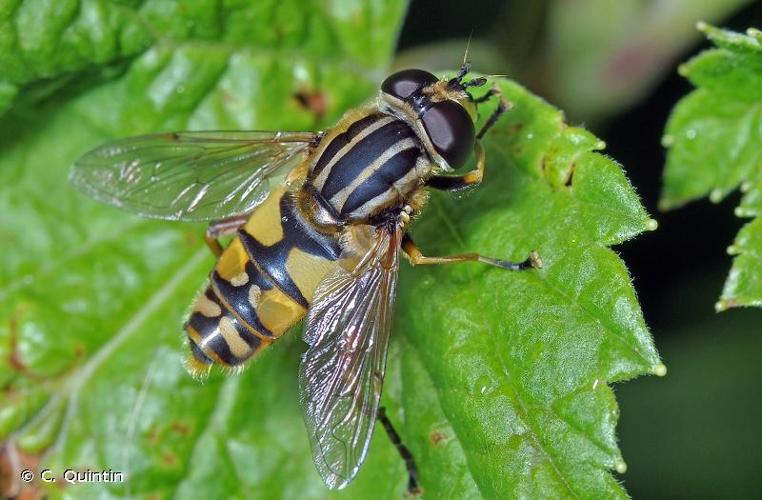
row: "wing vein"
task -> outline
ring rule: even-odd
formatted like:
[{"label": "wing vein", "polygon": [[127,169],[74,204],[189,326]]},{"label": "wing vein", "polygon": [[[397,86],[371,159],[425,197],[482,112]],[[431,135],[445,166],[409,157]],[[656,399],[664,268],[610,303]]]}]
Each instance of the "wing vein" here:
[{"label": "wing vein", "polygon": [[375,423],[377,409],[380,401],[397,279],[400,235],[399,229],[375,228],[367,226],[371,241],[364,255],[351,272],[342,268],[324,279],[318,287],[308,318],[304,337],[309,346],[300,365],[300,388],[306,423],[310,434],[316,467],[329,487],[342,488],[355,476],[366,456]]},{"label": "wing vein", "polygon": [[188,132],[150,135],[113,141],[87,153],[75,163],[71,177],[73,183],[94,198],[146,217],[174,220],[207,221],[224,218],[249,212],[264,199],[273,180],[281,179],[303,159],[317,135],[313,133],[256,132],[219,131],[215,132]]}]

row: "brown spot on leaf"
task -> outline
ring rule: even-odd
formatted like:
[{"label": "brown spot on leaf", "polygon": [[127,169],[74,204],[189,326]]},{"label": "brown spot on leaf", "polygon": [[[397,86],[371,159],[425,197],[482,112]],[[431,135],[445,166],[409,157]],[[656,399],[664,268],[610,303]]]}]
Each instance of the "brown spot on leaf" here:
[{"label": "brown spot on leaf", "polygon": [[152,445],[156,445],[159,441],[159,434],[155,427],[151,427],[147,432],[146,437],[148,443]]},{"label": "brown spot on leaf", "polygon": [[573,178],[576,168],[576,164],[572,163],[569,168],[568,172],[565,179],[564,180],[564,186],[569,187],[572,185]]},{"label": "brown spot on leaf", "polygon": [[320,121],[324,117],[327,110],[327,98],[324,92],[319,90],[312,90],[305,88],[303,88],[295,93],[294,96],[300,106],[314,114],[317,121]]},{"label": "brown spot on leaf", "polygon": [[10,399],[10,398],[14,397],[16,393],[16,389],[13,384],[13,379],[7,381],[4,385],[0,386],[0,391],[2,391],[6,398]]},{"label": "brown spot on leaf", "polygon": [[521,132],[523,130],[524,124],[520,122],[513,124],[511,124],[508,128],[509,133],[513,134],[517,134]]},{"label": "brown spot on leaf", "polygon": [[176,466],[178,462],[178,460],[175,454],[168,452],[164,452],[162,455],[162,461],[169,466],[172,467]]},{"label": "brown spot on leaf", "polygon": [[430,436],[430,440],[433,446],[438,446],[441,442],[445,440],[447,436],[443,433],[438,431],[434,431]]},{"label": "brown spot on leaf", "polygon": [[74,354],[76,358],[81,359],[85,357],[86,355],[86,348],[81,343],[77,343],[74,347]]},{"label": "brown spot on leaf", "polygon": [[185,436],[189,434],[190,432],[190,427],[183,423],[179,422],[173,422],[171,425],[171,429],[176,433]]}]

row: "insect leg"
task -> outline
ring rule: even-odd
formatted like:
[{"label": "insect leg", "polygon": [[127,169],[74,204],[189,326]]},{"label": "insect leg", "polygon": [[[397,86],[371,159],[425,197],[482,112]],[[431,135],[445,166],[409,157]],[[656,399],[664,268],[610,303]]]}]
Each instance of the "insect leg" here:
[{"label": "insect leg", "polygon": [[475,151],[477,165],[475,169],[460,176],[451,176],[439,175],[431,177],[425,184],[436,189],[447,191],[458,191],[481,183],[483,179],[485,168],[485,156],[481,144],[477,142],[474,149]]},{"label": "insect leg", "polygon": [[502,114],[509,109],[509,102],[502,96],[499,88],[495,87],[490,92],[485,95],[488,96],[495,95],[499,96],[499,100],[498,105],[494,112],[490,116],[477,134],[476,137],[477,141],[482,139],[486,133],[497,121]]},{"label": "insect leg", "polygon": [[241,214],[211,222],[205,233],[205,240],[210,249],[215,256],[221,256],[223,249],[219,241],[219,237],[232,234],[249,219],[250,214]]},{"label": "insect leg", "polygon": [[462,262],[476,261],[504,269],[517,271],[526,269],[542,267],[542,261],[536,251],[531,252],[528,258],[521,262],[513,262],[484,256],[474,253],[469,253],[457,255],[441,257],[431,257],[423,255],[408,234],[404,234],[402,242],[402,248],[412,265],[448,264]]},{"label": "insect leg", "polygon": [[404,444],[386,414],[384,407],[379,407],[377,413],[377,417],[383,426],[391,442],[395,446],[404,462],[408,473],[408,493],[411,495],[420,495],[422,491],[418,483],[417,474],[417,468],[411,452]]},{"label": "insect leg", "polygon": [[478,105],[485,102],[495,95],[501,95],[501,90],[497,87],[492,87],[483,95],[479,97],[472,100],[473,103]]}]

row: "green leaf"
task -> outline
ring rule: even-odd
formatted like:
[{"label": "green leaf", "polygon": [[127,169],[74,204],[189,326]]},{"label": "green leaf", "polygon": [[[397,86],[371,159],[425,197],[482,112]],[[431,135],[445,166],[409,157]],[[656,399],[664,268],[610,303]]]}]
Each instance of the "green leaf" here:
[{"label": "green leaf", "polygon": [[[26,91],[29,102],[68,85],[108,78],[110,69],[140,54],[153,45],[173,45],[193,41],[195,46],[229,53],[232,61],[237,50],[250,49],[269,59],[287,63],[295,56],[317,62],[345,61],[358,72],[379,70],[390,54],[405,4],[403,0],[387,2],[332,1],[328,2],[291,0],[254,2],[235,0],[222,4],[215,0],[200,0],[192,2],[174,2],[169,0],[125,1],[103,0],[8,0],[0,6],[0,113],[10,108],[19,91]],[[224,67],[224,59],[216,59]]]},{"label": "green leaf", "polygon": [[[625,497],[625,492],[608,471],[626,469],[616,443],[615,431],[618,409],[609,384],[647,373],[663,373],[623,262],[609,247],[654,227],[617,163],[595,151],[604,145],[587,131],[565,125],[559,112],[514,83],[502,82],[502,90],[514,106],[486,139],[488,167],[484,184],[461,199],[437,193],[412,232],[425,254],[440,255],[470,250],[520,260],[536,248],[544,260],[543,270],[513,273],[476,265],[405,269],[400,285],[398,335],[403,332],[403,410],[413,453],[429,458],[421,463],[421,479],[433,498],[445,497],[454,484],[462,484],[486,498],[547,497]],[[441,462],[458,464],[445,474],[441,470]]]},{"label": "green leaf", "polygon": [[[343,492],[328,492],[314,469],[297,398],[296,373],[303,344],[295,331],[272,347],[239,376],[214,375],[203,384],[188,377],[180,362],[184,352],[180,326],[185,311],[213,264],[198,226],[141,220],[84,198],[66,183],[69,165],[79,154],[109,138],[164,129],[239,128],[311,129],[329,124],[346,109],[373,95],[388,61],[404,7],[403,2],[341,2],[307,5],[283,1],[231,4],[216,9],[182,10],[173,2],[144,2],[128,16],[141,26],[163,26],[140,52],[106,70],[99,59],[100,80],[63,84],[45,101],[24,98],[35,89],[23,89],[0,122],[0,240],[5,264],[0,269],[0,437],[7,453],[60,474],[67,468],[120,471],[126,476],[124,483],[34,484],[51,496],[324,498],[329,497],[399,498],[407,484],[402,460],[381,430],[374,437],[369,457],[356,480]],[[654,226],[617,164],[595,151],[603,145],[588,132],[565,125],[559,112],[514,83],[500,83],[514,106],[485,141],[488,160],[487,182],[464,197],[435,195],[412,233],[430,255],[468,250],[519,260],[536,248],[546,262],[543,270],[512,273],[471,264],[434,269],[404,266],[383,404],[417,458],[426,495],[501,498],[514,495],[567,497],[626,496],[610,470],[625,468],[614,437],[618,410],[609,383],[662,370],[624,265],[610,247]],[[299,92],[320,93],[326,104],[324,120],[293,96]]]},{"label": "green leaf", "polygon": [[717,47],[703,52],[680,68],[680,73],[688,78],[697,88],[677,104],[668,122],[664,142],[668,149],[661,205],[666,210],[707,195],[716,203],[740,186],[743,196],[740,206],[735,210],[738,216],[755,218],[743,228],[728,251],[736,257],[716,309],[724,310],[730,307],[762,305],[762,221],[758,218],[762,213],[762,89],[762,33],[751,28],[745,35],[700,24],[700,28]]}]

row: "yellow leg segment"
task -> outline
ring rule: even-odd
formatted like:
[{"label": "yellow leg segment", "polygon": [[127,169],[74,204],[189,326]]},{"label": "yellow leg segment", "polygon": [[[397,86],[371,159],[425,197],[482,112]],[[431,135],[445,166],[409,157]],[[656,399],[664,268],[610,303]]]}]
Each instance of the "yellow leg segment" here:
[{"label": "yellow leg segment", "polygon": [[463,262],[480,262],[504,269],[513,270],[522,270],[532,268],[542,268],[542,262],[539,255],[536,251],[531,252],[528,258],[521,262],[512,262],[500,259],[489,257],[474,253],[468,253],[450,256],[438,257],[424,256],[407,233],[403,238],[402,249],[412,265],[420,265],[449,264]]},{"label": "yellow leg segment", "polygon": [[440,175],[430,178],[426,183],[426,185],[436,189],[448,191],[457,191],[462,189],[480,184],[483,180],[485,169],[485,155],[481,144],[477,141],[474,147],[474,151],[476,156],[476,168],[460,176],[452,176]]}]

